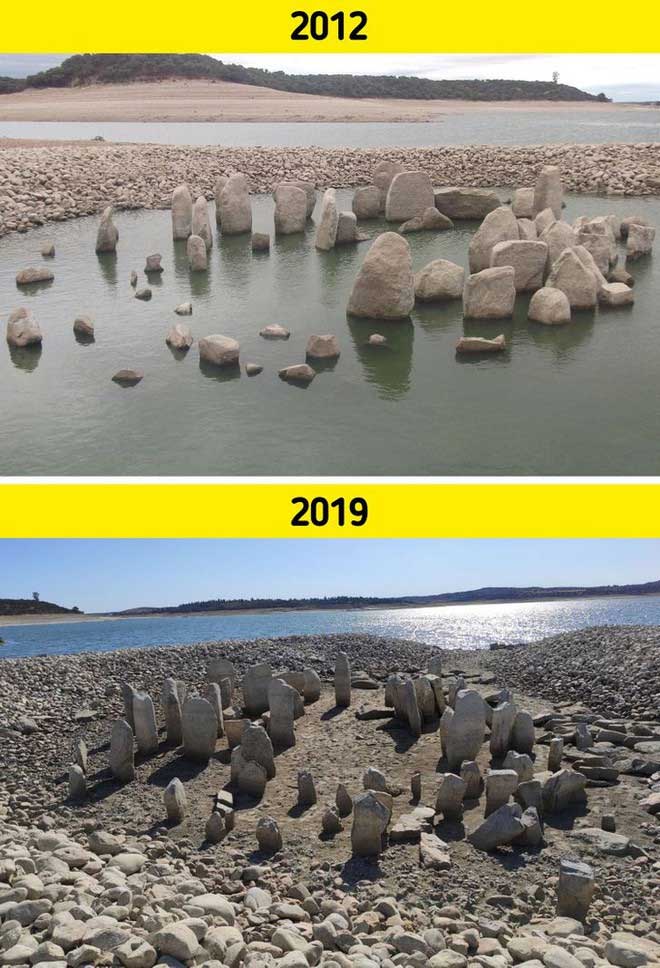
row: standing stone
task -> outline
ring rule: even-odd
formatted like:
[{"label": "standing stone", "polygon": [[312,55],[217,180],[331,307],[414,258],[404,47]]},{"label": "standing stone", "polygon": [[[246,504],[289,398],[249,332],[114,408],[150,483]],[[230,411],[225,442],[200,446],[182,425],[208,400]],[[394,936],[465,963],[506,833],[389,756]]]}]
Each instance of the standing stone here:
[{"label": "standing stone", "polygon": [[198,235],[190,235],[187,241],[187,254],[190,270],[196,272],[207,271],[208,267],[208,259],[206,243],[202,237]]},{"label": "standing stone", "polygon": [[490,750],[492,758],[500,758],[504,757],[511,745],[514,722],[517,715],[517,709],[514,703],[504,701],[493,710],[493,714],[491,727]]},{"label": "standing stone", "polygon": [[218,201],[221,230],[224,235],[237,235],[251,232],[252,226],[252,209],[247,178],[241,174],[233,174],[228,179],[226,184],[220,193]]},{"label": "standing stone", "polygon": [[528,309],[528,319],[547,325],[556,325],[571,322],[571,308],[568,298],[564,292],[559,289],[551,288],[546,286],[536,291],[531,298]]},{"label": "standing stone", "polygon": [[269,700],[268,696],[269,688],[272,678],[272,669],[268,663],[261,663],[248,669],[243,679],[242,687],[244,708],[247,715],[251,717],[258,716],[269,709]]},{"label": "standing stone", "polygon": [[310,359],[337,359],[340,355],[340,351],[337,339],[334,334],[324,334],[322,335],[311,335],[308,340],[306,348],[306,357]]},{"label": "standing stone", "polygon": [[412,735],[416,737],[421,736],[422,730],[422,719],[419,708],[415,683],[411,678],[404,681],[398,689],[400,706],[402,717]]},{"label": "standing stone", "polygon": [[593,868],[586,863],[565,859],[561,859],[560,864],[560,870],[557,891],[557,916],[564,917],[569,917],[579,921],[585,921],[592,900],[595,884],[595,877]]},{"label": "standing stone", "polygon": [[373,183],[378,189],[380,193],[380,213],[384,213],[387,194],[390,186],[395,175],[402,173],[405,169],[400,163],[388,161],[380,161],[375,168],[372,179]]},{"label": "standing stone", "polygon": [[537,178],[534,189],[534,211],[538,213],[550,207],[555,218],[559,219],[561,215],[563,198],[563,188],[559,168],[555,166],[544,166]]},{"label": "standing stone", "polygon": [[415,771],[411,777],[411,797],[413,801],[417,803],[421,800],[422,794],[422,775],[420,771]]},{"label": "standing stone", "polygon": [[523,754],[532,754],[536,738],[534,725],[532,717],[527,711],[520,711],[515,716],[511,737],[511,748],[517,752]]},{"label": "standing stone", "polygon": [[206,763],[214,753],[216,744],[218,727],[217,718],[212,705],[205,699],[199,696],[194,696],[186,700],[182,712],[183,752],[186,757]]},{"label": "standing stone", "polygon": [[559,289],[565,293],[572,308],[582,309],[593,308],[597,302],[598,285],[596,277],[592,271],[583,263],[574,249],[565,249],[555,262],[546,283],[546,287]]},{"label": "standing stone", "polygon": [[437,814],[442,814],[446,821],[461,821],[463,814],[463,802],[467,789],[467,785],[464,779],[452,773],[445,773],[441,777],[436,799],[435,809]]},{"label": "standing stone", "polygon": [[586,723],[578,723],[575,728],[574,741],[576,748],[583,751],[589,749],[592,745],[593,742],[590,730]]},{"label": "standing stone", "polygon": [[498,847],[512,843],[517,837],[524,833],[525,829],[521,819],[522,815],[521,807],[517,804],[505,804],[485,819],[466,839],[477,849],[485,851],[492,851]]},{"label": "standing stone", "polygon": [[73,751],[74,761],[86,775],[88,768],[88,749],[84,739],[80,738],[74,743]]},{"label": "standing stone", "polygon": [[479,228],[472,238],[469,245],[469,264],[471,273],[479,272],[490,267],[493,248],[497,243],[506,241],[519,240],[519,229],[517,221],[510,208],[504,206],[500,206],[485,217]]},{"label": "standing stone", "polygon": [[278,824],[274,818],[266,816],[260,819],[256,828],[256,837],[261,850],[268,853],[274,853],[282,849],[282,839]]},{"label": "standing stone", "polygon": [[506,755],[501,766],[503,770],[514,770],[518,776],[519,782],[531,781],[534,776],[534,765],[530,756],[526,753],[519,753],[511,749]]},{"label": "standing stone", "polygon": [[465,272],[464,268],[448,260],[442,259],[435,259],[414,275],[414,289],[416,299],[422,302],[438,302],[461,297],[464,288]]},{"label": "standing stone", "polygon": [[558,220],[551,223],[542,233],[540,237],[541,241],[545,242],[548,247],[548,251],[547,270],[551,270],[552,266],[565,248],[571,248],[577,244],[577,236],[575,231],[568,223]]},{"label": "standing stone", "polygon": [[331,805],[326,805],[321,818],[322,830],[324,834],[332,836],[343,831],[343,825],[338,814],[337,808]]},{"label": "standing stone", "polygon": [[385,205],[385,217],[387,221],[403,222],[423,213],[427,208],[435,206],[434,192],[431,180],[427,173],[419,171],[405,171],[394,175],[388,190]]},{"label": "standing stone", "polygon": [[185,817],[187,803],[187,799],[184,787],[180,779],[175,776],[169,783],[164,791],[164,802],[167,818],[170,822],[181,823]]},{"label": "standing stone", "polygon": [[459,769],[464,761],[476,759],[484,740],[485,732],[485,714],[484,703],[480,695],[474,690],[460,690],[456,697],[455,709],[447,708],[443,714],[441,721],[441,734],[443,730],[443,721],[445,721],[443,747],[450,769]]},{"label": "standing stone", "polygon": [[221,226],[221,207],[220,198],[221,194],[228,182],[228,176],[223,176],[217,177],[214,187],[215,215],[216,225],[220,230]]},{"label": "standing stone", "polygon": [[335,246],[339,217],[336,202],[336,194],[335,189],[329,187],[324,194],[321,204],[320,217],[316,232],[315,243],[316,248],[323,251],[328,251]]},{"label": "standing stone", "polygon": [[406,239],[394,232],[387,232],[378,236],[372,244],[364,260],[354,283],[348,303],[348,313],[358,317],[378,319],[406,319],[414,307],[414,280],[410,247]]},{"label": "standing stone", "polygon": [[219,843],[223,838],[227,831],[225,820],[221,812],[214,810],[211,814],[205,826],[205,834],[206,840],[210,843]]},{"label": "standing stone", "polygon": [[524,218],[518,218],[519,235],[521,240],[525,240],[534,241],[538,239],[538,236],[535,222],[533,220]]},{"label": "standing stone", "polygon": [[483,782],[481,772],[476,761],[464,761],[461,767],[460,774],[466,785],[464,800],[475,800],[479,798],[482,790]]},{"label": "standing stone", "polygon": [[352,812],[353,806],[353,801],[348,792],[346,787],[343,783],[339,783],[336,792],[335,801],[339,815],[342,817],[347,816]]},{"label": "standing stone", "polygon": [[216,716],[217,724],[217,736],[220,737],[224,736],[224,728],[223,703],[221,689],[218,683],[212,682],[207,684],[204,690],[204,696],[210,703]]},{"label": "standing stone", "polygon": [[466,688],[466,684],[463,676],[459,676],[449,682],[447,698],[448,705],[455,709],[457,694]]},{"label": "standing stone", "polygon": [[551,208],[545,208],[536,215],[534,219],[534,223],[536,228],[539,239],[548,228],[557,220]]},{"label": "standing stone", "polygon": [[523,813],[520,819],[524,829],[514,840],[514,844],[533,848],[542,847],[544,843],[543,828],[538,811],[535,807],[529,806]]},{"label": "standing stone", "polygon": [[349,660],[346,653],[340,652],[336,658],[334,678],[335,696],[336,705],[340,707],[349,707],[351,704],[351,669]]},{"label": "standing stone", "polygon": [[181,742],[182,738],[182,716],[180,699],[176,682],[172,677],[165,680],[161,693],[161,705],[164,711],[168,743],[178,746]]},{"label": "standing stone", "polygon": [[304,190],[292,183],[282,183],[277,186],[274,192],[275,209],[274,213],[275,235],[287,235],[301,233],[305,231],[307,216],[307,197]]},{"label": "standing stone", "polygon": [[211,249],[213,244],[213,236],[208,211],[207,199],[203,196],[199,196],[194,203],[192,213],[192,235],[197,236],[203,239],[207,251]]},{"label": "standing stone", "polygon": [[10,313],[7,324],[6,337],[8,344],[19,348],[42,344],[43,337],[39,325],[30,310],[20,307]]},{"label": "standing stone", "polygon": [[294,726],[296,698],[298,694],[295,690],[280,679],[272,679],[268,689],[268,701],[270,710],[269,731],[271,740],[275,749],[284,750],[295,745],[295,735]]},{"label": "standing stone", "polygon": [[564,742],[563,737],[553,737],[550,741],[548,751],[547,768],[552,774],[560,770],[563,756]]},{"label": "standing stone", "polygon": [[585,775],[576,771],[565,769],[561,769],[548,777],[543,784],[543,806],[544,812],[550,814],[559,813],[571,804],[586,802],[587,797],[585,789],[586,779]]},{"label": "standing stone", "polygon": [[229,702],[222,708],[227,708],[232,705],[233,699],[233,691],[236,687],[237,677],[235,666],[231,661],[223,657],[215,657],[210,660],[207,666],[206,675],[208,682],[216,683],[221,686],[224,678],[230,681],[231,692],[229,698]]},{"label": "standing stone", "polygon": [[352,210],[358,220],[375,219],[380,215],[382,203],[381,198],[381,191],[375,184],[357,188],[354,193],[352,203]]},{"label": "standing stone", "polygon": [[134,742],[133,731],[129,723],[122,719],[118,719],[113,725],[110,744],[109,761],[110,769],[114,777],[122,782],[128,782],[134,779],[135,775],[134,760]]},{"label": "standing stone", "polygon": [[192,198],[188,187],[185,183],[175,188],[172,195],[171,209],[172,227],[173,240],[186,240],[192,233]]},{"label": "standing stone", "polygon": [[69,798],[73,801],[79,802],[85,799],[87,794],[87,790],[85,774],[79,764],[71,764],[69,771],[68,785],[69,787]]},{"label": "standing stone", "polygon": [[291,182],[294,186],[303,190],[306,196],[306,203],[307,218],[311,218],[316,204],[316,186],[314,182],[307,180],[298,179]]},{"label": "standing stone", "polygon": [[442,685],[441,677],[432,673],[427,673],[426,677],[432,689],[435,707],[434,719],[442,715],[446,706],[446,702]]},{"label": "standing stone", "polygon": [[513,314],[516,292],[514,280],[515,274],[513,267],[507,266],[484,269],[468,276],[463,293],[464,318],[491,319],[510,318]]},{"label": "standing stone", "polygon": [[152,699],[146,692],[136,692],[133,697],[133,711],[135,726],[135,736],[139,752],[144,755],[148,755],[158,749],[158,734],[154,706]]},{"label": "standing stone", "polygon": [[488,770],[485,780],[486,798],[485,816],[487,817],[509,801],[510,797],[515,793],[519,783],[518,773],[512,769],[504,769],[500,770]]},{"label": "standing stone", "polygon": [[534,188],[519,188],[514,191],[511,205],[514,215],[519,219],[533,219],[536,213],[534,207],[534,196],[535,192]]},{"label": "standing stone", "polygon": [[112,218],[113,214],[113,210],[112,206],[108,206],[102,214],[97,233],[96,248],[96,253],[115,253],[119,235]]},{"label": "standing stone", "polygon": [[652,252],[656,231],[654,227],[646,225],[631,223],[628,229],[626,248],[626,258],[630,260],[635,260]]},{"label": "standing stone", "polygon": [[548,254],[548,247],[544,241],[513,240],[496,243],[491,252],[491,266],[514,266],[514,283],[516,292],[536,291],[542,287]]},{"label": "standing stone", "polygon": [[514,795],[516,800],[525,810],[530,807],[534,807],[540,816],[543,812],[542,782],[537,779],[530,779],[519,783]]},{"label": "standing stone", "polygon": [[322,686],[320,678],[314,669],[309,668],[304,669],[304,686],[303,693],[305,703],[312,703],[319,700]]},{"label": "standing stone", "polygon": [[352,212],[341,211],[338,215],[338,220],[335,241],[335,245],[342,245],[354,243],[358,241],[357,216]]},{"label": "standing stone", "polygon": [[436,719],[436,703],[434,691],[430,681],[428,677],[422,675],[413,680],[419,711],[423,721],[430,722]]},{"label": "standing stone", "polygon": [[263,768],[268,779],[272,779],[276,774],[276,768],[272,741],[264,727],[250,723],[243,731],[241,739],[240,751],[245,760],[258,762]]},{"label": "standing stone", "polygon": [[232,782],[235,782],[241,792],[258,799],[264,795],[267,783],[266,771],[262,765],[254,760],[248,760],[243,757],[240,746],[233,750],[231,757],[231,772]]},{"label": "standing stone", "polygon": [[353,801],[353,821],[351,833],[352,853],[357,856],[375,857],[379,856],[383,848],[383,839],[390,818],[390,814],[386,806],[378,799],[378,795],[370,790],[355,797]]},{"label": "standing stone", "polygon": [[312,773],[306,770],[298,771],[297,779],[298,795],[298,803],[302,806],[311,806],[317,802],[317,795]]},{"label": "standing stone", "polygon": [[442,657],[440,653],[437,653],[429,658],[427,665],[427,672],[440,678],[442,675]]}]

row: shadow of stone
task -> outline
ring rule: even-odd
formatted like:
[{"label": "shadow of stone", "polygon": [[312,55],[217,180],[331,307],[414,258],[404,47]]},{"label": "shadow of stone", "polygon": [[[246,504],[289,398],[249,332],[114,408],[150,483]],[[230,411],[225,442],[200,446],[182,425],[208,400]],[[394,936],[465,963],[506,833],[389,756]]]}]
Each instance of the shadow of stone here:
[{"label": "shadow of stone", "polygon": [[287,813],[288,816],[292,818],[298,818],[302,816],[310,810],[313,804],[303,804],[297,801],[289,810]]},{"label": "shadow of stone", "polygon": [[466,832],[463,822],[457,821],[450,821],[442,819],[435,827],[435,833],[440,839],[449,842],[453,842],[465,840]]},{"label": "shadow of stone", "polygon": [[173,778],[178,777],[184,783],[195,778],[206,769],[209,764],[199,761],[193,761],[180,754],[170,761],[161,765],[155,771],[151,773],[147,780],[147,784],[152,786],[165,787]]},{"label": "shadow of stone", "polygon": [[200,358],[199,363],[199,368],[202,374],[209,379],[213,379],[221,383],[232,381],[241,377],[241,370],[240,365],[230,366],[218,366]]},{"label": "shadow of stone", "polygon": [[578,804],[572,804],[562,810],[561,813],[551,814],[544,814],[542,819],[545,827],[553,828],[559,830],[569,830],[573,829],[576,820],[583,817],[589,813],[588,802]]},{"label": "shadow of stone", "polygon": [[390,721],[378,727],[377,732],[385,733],[389,734],[394,743],[396,753],[406,753],[417,743],[417,738],[411,735],[405,727],[397,723]]},{"label": "shadow of stone", "polygon": [[325,712],[320,716],[321,721],[327,721],[333,719],[337,716],[345,712],[347,707],[335,706]]},{"label": "shadow of stone", "polygon": [[9,352],[12,363],[16,368],[27,372],[31,372],[35,370],[39,363],[42,353],[42,344],[35,344],[31,346],[21,347],[9,346]]},{"label": "shadow of stone", "polygon": [[343,881],[347,884],[354,886],[360,881],[364,880],[373,881],[379,880],[383,875],[383,871],[378,858],[352,857],[342,865],[340,873]]},{"label": "shadow of stone", "polygon": [[176,362],[181,362],[187,358],[190,348],[182,349],[171,346],[168,344],[166,344],[168,349]]},{"label": "shadow of stone", "polygon": [[74,338],[78,344],[84,346],[91,345],[95,343],[95,336],[92,334],[86,334],[74,331]]}]

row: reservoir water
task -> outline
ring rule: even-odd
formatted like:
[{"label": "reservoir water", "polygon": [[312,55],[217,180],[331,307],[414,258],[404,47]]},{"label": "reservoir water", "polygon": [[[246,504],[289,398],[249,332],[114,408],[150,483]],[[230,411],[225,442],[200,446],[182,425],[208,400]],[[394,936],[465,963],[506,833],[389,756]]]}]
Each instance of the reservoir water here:
[{"label": "reservoir water", "polygon": [[[169,211],[119,212],[120,241],[116,257],[95,255],[96,217],[52,224],[0,240],[0,323],[4,331],[7,313],[23,304],[32,310],[44,333],[42,350],[0,348],[0,475],[647,475],[660,473],[658,374],[660,370],[660,260],[649,258],[633,263],[635,306],[574,313],[570,325],[549,328],[527,321],[528,294],[519,296],[512,321],[463,321],[461,301],[415,307],[409,322],[385,323],[346,318],[349,292],[369,243],[317,252],[312,222],[306,234],[276,239],[269,255],[251,254],[249,236],[216,239],[208,273],[189,273],[184,243],[172,243]],[[173,307],[191,299],[194,309],[189,321],[195,338],[220,332],[240,340],[242,362],[261,362],[265,370],[257,377],[200,366],[196,344],[185,356],[169,351],[164,335],[177,318]],[[477,224],[460,222],[452,232],[408,234],[415,271],[437,257],[467,265],[467,246]],[[311,333],[336,333],[342,354],[334,367],[323,368],[305,390],[280,381],[279,368],[302,360]],[[569,197],[565,216],[639,213],[660,227],[660,198]],[[55,243],[54,282],[19,292],[15,272],[27,266],[44,264],[39,252],[45,239]],[[454,348],[460,334],[494,337],[502,331],[507,339],[506,353],[457,359]],[[162,252],[164,273],[153,282],[151,302],[136,301],[128,276],[134,268],[142,275],[147,253]],[[272,232],[273,203],[269,196],[254,197],[254,229]],[[72,322],[80,313],[90,313],[96,325],[95,343],[82,344],[73,337]],[[111,382],[112,374],[124,367],[144,370],[140,385],[126,390]],[[257,334],[268,323],[280,323],[292,332],[289,341],[266,341]],[[383,332],[390,343],[385,349],[365,345],[373,332]],[[362,223],[372,237],[390,226],[378,221]],[[351,191],[338,191],[339,209],[350,209]]]},{"label": "reservoir water", "polygon": [[660,107],[591,106],[587,108],[576,105],[548,110],[507,110],[506,105],[490,105],[485,103],[477,109],[471,106],[465,113],[445,114],[440,121],[418,122],[265,123],[203,122],[168,123],[130,122],[0,122],[0,138],[87,140],[99,136],[108,141],[189,145],[255,146],[286,147],[299,146],[380,148],[472,144],[516,145],[554,143],[654,142],[660,140]]},{"label": "reservoir water", "polygon": [[227,641],[295,635],[320,635],[338,633],[357,633],[399,637],[442,648],[465,649],[487,648],[491,643],[511,643],[528,642],[559,633],[597,625],[660,625],[660,597],[642,596],[529,603],[464,605],[407,609],[380,609],[357,611],[318,611],[209,615],[199,614],[0,627],[0,635],[6,642],[0,649],[0,658],[10,658],[193,643],[201,641]]}]

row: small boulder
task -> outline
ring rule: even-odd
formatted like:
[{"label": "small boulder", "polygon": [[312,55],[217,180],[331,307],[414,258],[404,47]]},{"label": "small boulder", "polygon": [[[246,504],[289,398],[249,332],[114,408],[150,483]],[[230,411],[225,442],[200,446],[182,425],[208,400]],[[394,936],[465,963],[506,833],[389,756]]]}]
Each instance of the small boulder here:
[{"label": "small boulder", "polygon": [[201,360],[219,367],[236,367],[239,363],[240,345],[236,339],[220,334],[213,334],[208,336],[200,338],[198,342],[199,351]]},{"label": "small boulder", "polygon": [[543,287],[534,293],[529,303],[528,316],[530,320],[548,325],[556,325],[571,322],[571,307],[567,296],[562,290],[548,287]]},{"label": "small boulder", "polygon": [[54,274],[51,270],[44,267],[35,268],[31,267],[19,271],[16,275],[16,286],[27,286],[47,282],[54,280]]},{"label": "small boulder", "polygon": [[181,823],[185,817],[187,803],[187,799],[184,786],[180,779],[176,777],[169,782],[164,791],[164,802],[167,818],[170,822]]},{"label": "small boulder", "polygon": [[289,339],[290,335],[290,331],[279,324],[269,324],[259,331],[260,336],[266,339]]},{"label": "small boulder", "polygon": [[161,274],[164,270],[161,264],[162,254],[153,254],[146,257],[145,272],[147,274]]},{"label": "small boulder", "polygon": [[112,218],[113,214],[113,206],[109,206],[103,211],[97,233],[96,246],[96,253],[100,254],[105,253],[115,253],[119,234]]},{"label": "small boulder", "polygon": [[416,299],[422,302],[433,302],[459,298],[462,296],[465,278],[465,271],[463,267],[444,259],[435,259],[414,275],[414,289]]},{"label": "small boulder", "polygon": [[302,384],[307,384],[311,383],[315,376],[315,372],[308,363],[290,365],[279,370],[278,375],[283,381]]},{"label": "small boulder", "polygon": [[352,210],[358,220],[374,219],[379,217],[381,210],[381,190],[375,185],[360,187],[355,190],[352,202]]},{"label": "small boulder", "polygon": [[600,287],[599,294],[599,302],[605,306],[616,307],[634,304],[634,292],[630,287],[621,282],[608,282]]},{"label": "small boulder", "polygon": [[267,252],[270,248],[270,233],[253,232],[251,238],[251,248],[253,252]]},{"label": "small boulder", "polygon": [[422,215],[426,209],[434,206],[434,193],[431,179],[427,173],[419,171],[404,171],[394,175],[388,190],[385,205],[385,217],[387,221],[403,222],[418,215]]},{"label": "small boulder", "polygon": [[358,317],[380,319],[403,319],[408,317],[414,305],[414,281],[410,248],[408,242],[396,233],[388,232],[377,237],[371,246],[358,273],[351,292],[348,307],[348,313]]},{"label": "small boulder", "polygon": [[308,359],[337,359],[340,355],[340,350],[336,336],[329,334],[323,335],[313,335],[309,337],[306,349],[306,355]]},{"label": "small boulder", "polygon": [[149,287],[145,287],[140,289],[135,292],[135,298],[142,301],[150,301],[152,297],[152,291]]},{"label": "small boulder", "polygon": [[94,336],[94,324],[91,317],[87,315],[80,315],[75,318],[73,325],[73,332],[80,336],[89,338]]},{"label": "small boulder", "polygon": [[122,386],[128,387],[137,385],[143,378],[145,374],[141,371],[127,368],[118,371],[112,376],[112,381]]},{"label": "small boulder", "polygon": [[259,364],[253,363],[247,363],[245,366],[245,371],[248,377],[255,376],[259,374],[263,371],[263,366]]},{"label": "small boulder", "polygon": [[194,272],[205,271],[208,269],[208,256],[206,243],[202,237],[192,233],[188,238],[187,243],[187,254],[190,270]]},{"label": "small boulder", "polygon": [[187,324],[181,323],[175,323],[168,331],[166,337],[166,344],[173,348],[180,350],[185,350],[189,349],[193,342],[193,337],[191,329]]},{"label": "small boulder", "polygon": [[188,302],[177,305],[174,311],[177,315],[183,316],[188,315],[192,315],[193,310],[192,303]]},{"label": "small boulder", "polygon": [[516,292],[514,280],[515,272],[512,266],[502,266],[484,269],[469,276],[466,282],[463,295],[464,318],[489,318],[493,319],[510,318],[513,314]]},{"label": "small boulder", "polygon": [[22,307],[11,312],[7,323],[6,338],[9,345],[19,348],[30,346],[40,345],[43,338],[39,325],[29,309]]}]

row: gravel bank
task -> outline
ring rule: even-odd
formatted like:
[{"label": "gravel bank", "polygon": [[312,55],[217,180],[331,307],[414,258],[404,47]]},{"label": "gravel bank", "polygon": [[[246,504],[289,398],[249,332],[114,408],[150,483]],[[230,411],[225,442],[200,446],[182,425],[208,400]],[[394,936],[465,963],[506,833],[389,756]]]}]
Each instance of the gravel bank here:
[{"label": "gravel bank", "polygon": [[190,185],[193,197],[203,193],[211,199],[216,177],[239,170],[249,177],[252,192],[270,192],[278,182],[290,179],[312,180],[319,187],[347,187],[369,184],[374,167],[385,159],[428,172],[435,184],[485,187],[508,186],[531,186],[543,165],[559,165],[566,190],[573,192],[649,195],[660,194],[660,144],[553,145],[516,147],[478,146],[378,150],[372,149],[170,147],[161,145],[76,144],[17,147],[0,145],[0,237],[12,231],[27,231],[30,227],[99,212],[109,204],[126,209],[169,207],[172,189],[184,181]]},{"label": "gravel bank", "polygon": [[494,651],[483,655],[484,664],[510,685],[557,702],[578,703],[604,716],[660,719],[660,628],[645,626],[605,626],[553,636],[526,646]]}]

